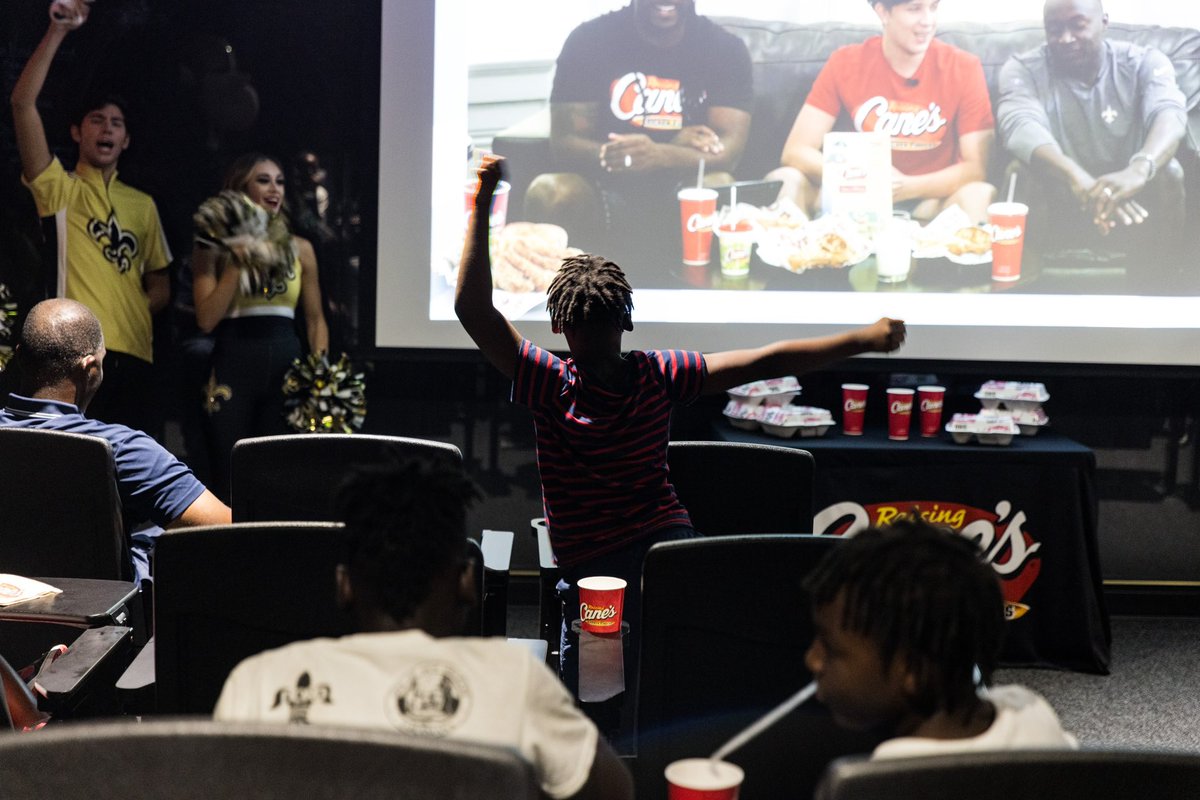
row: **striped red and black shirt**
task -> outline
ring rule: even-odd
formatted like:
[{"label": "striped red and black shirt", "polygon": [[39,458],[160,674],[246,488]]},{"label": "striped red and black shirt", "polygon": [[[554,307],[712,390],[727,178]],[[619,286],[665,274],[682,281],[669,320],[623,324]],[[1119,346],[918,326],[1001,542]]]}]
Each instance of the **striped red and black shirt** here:
[{"label": "striped red and black shirt", "polygon": [[700,395],[706,371],[702,354],[688,351],[632,351],[625,357],[637,367],[632,391],[617,394],[586,378],[572,358],[562,359],[524,339],[520,345],[512,393],[513,401],[530,408],[535,420],[537,456],[549,533],[560,566],[570,566],[624,546],[665,527],[692,524],[669,481],[666,459],[672,405],[690,403]]}]

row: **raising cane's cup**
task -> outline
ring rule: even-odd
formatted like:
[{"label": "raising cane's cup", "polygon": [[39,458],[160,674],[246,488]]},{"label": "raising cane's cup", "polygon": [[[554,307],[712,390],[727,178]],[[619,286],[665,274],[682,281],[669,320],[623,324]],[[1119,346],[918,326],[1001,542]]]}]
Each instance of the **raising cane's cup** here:
[{"label": "raising cane's cup", "polygon": [[889,388],[887,392],[888,410],[888,439],[902,441],[908,439],[912,416],[914,390],[903,388]]},{"label": "raising cane's cup", "polygon": [[682,260],[684,264],[693,266],[706,265],[710,262],[714,220],[718,194],[716,190],[702,187],[688,187],[680,190],[677,195],[680,205],[682,245]]},{"label": "raising cane's cup", "polygon": [[867,396],[869,386],[862,384],[847,383],[842,385],[843,395],[843,422],[842,429],[844,435],[862,435],[863,431]]},{"label": "raising cane's cup", "polygon": [[743,277],[749,274],[752,249],[757,235],[753,225],[749,220],[737,220],[721,223],[715,231],[718,238],[721,274],[726,277]]},{"label": "raising cane's cup", "polygon": [[1024,204],[1015,202],[996,202],[988,207],[989,220],[992,231],[992,277],[994,281],[1006,282],[1015,281],[1020,278],[1023,247],[1028,211],[1028,207]]},{"label": "raising cane's cup", "polygon": [[[507,181],[499,181],[495,188],[492,199],[489,218],[489,235],[490,247],[494,253],[499,232],[503,228],[506,222],[508,199],[511,186]],[[464,226],[468,226],[475,203],[475,197],[479,184],[478,179],[467,181],[464,190]]]},{"label": "raising cane's cup", "polygon": [[580,602],[580,617],[582,629],[592,633],[604,634],[620,632],[623,607],[623,599],[626,581],[618,578],[605,576],[581,578],[577,583]]},{"label": "raising cane's cup", "polygon": [[919,414],[920,436],[925,437],[934,437],[938,435],[941,428],[941,420],[943,411],[945,388],[940,386],[933,386],[918,386],[917,391]]},{"label": "raising cane's cup", "polygon": [[668,800],[737,800],[744,773],[741,768],[728,762],[702,758],[692,758],[673,762],[666,767],[665,774],[668,784]]}]

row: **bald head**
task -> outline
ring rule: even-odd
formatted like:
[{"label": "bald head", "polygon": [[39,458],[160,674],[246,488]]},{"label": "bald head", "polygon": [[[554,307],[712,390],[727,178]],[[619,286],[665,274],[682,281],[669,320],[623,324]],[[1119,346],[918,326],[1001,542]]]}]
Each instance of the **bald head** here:
[{"label": "bald head", "polygon": [[1046,0],[1043,12],[1044,25],[1051,66],[1055,72],[1083,80],[1092,80],[1098,74],[1102,64],[1104,34],[1108,21],[1100,0]]},{"label": "bald head", "polygon": [[104,345],[100,323],[87,307],[73,300],[57,298],[40,302],[31,309],[25,321],[17,351],[22,378],[22,392],[32,396],[40,389],[74,379],[74,371],[87,356],[96,355]]}]

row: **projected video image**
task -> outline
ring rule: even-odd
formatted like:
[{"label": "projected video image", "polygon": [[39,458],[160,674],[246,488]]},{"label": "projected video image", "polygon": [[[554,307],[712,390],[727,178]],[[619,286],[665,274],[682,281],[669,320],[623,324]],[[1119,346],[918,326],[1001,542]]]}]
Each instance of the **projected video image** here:
[{"label": "projected video image", "polygon": [[[1020,358],[1072,361],[1093,358],[1079,330],[1108,329],[1117,346],[1096,357],[1136,362],[1144,357],[1121,351],[1120,330],[1165,332],[1197,329],[1192,300],[1200,293],[1200,269],[1192,264],[1199,228],[1200,172],[1192,129],[1200,130],[1200,14],[1160,0],[1109,0],[1109,18],[1079,11],[1080,3],[1018,0],[1000,7],[945,0],[859,3],[628,2],[598,0],[557,7],[555,25],[532,34],[528,24],[505,26],[499,14],[467,13],[467,34],[438,55],[434,103],[444,124],[435,130],[429,320],[452,322],[453,283],[464,226],[468,156],[464,138],[504,156],[507,182],[492,211],[495,303],[512,320],[545,320],[544,290],[562,257],[579,250],[604,254],[623,266],[635,290],[635,322],[670,325],[705,346],[743,341],[725,325],[834,326],[889,315],[956,331],[920,357],[1007,358],[1015,340],[990,338],[998,330],[1027,331]],[[991,331],[958,348],[958,330]]]}]

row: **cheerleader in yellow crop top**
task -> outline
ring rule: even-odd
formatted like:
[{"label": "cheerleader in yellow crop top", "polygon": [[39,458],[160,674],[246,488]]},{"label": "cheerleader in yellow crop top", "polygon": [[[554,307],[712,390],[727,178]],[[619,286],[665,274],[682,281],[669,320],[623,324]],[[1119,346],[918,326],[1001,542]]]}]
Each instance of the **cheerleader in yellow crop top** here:
[{"label": "cheerleader in yellow crop top", "polygon": [[192,257],[197,325],[206,332],[216,331],[212,373],[203,398],[209,424],[209,441],[214,469],[213,491],[227,499],[229,455],[236,440],[247,437],[287,432],[283,415],[282,378],[294,359],[302,355],[293,319],[298,304],[303,312],[308,348],[313,353],[328,351],[328,331],[322,308],[316,259],[310,242],[290,234],[284,210],[284,177],[276,160],[260,154],[247,154],[234,161],[226,174],[224,190],[243,193],[242,201],[255,204],[269,214],[266,241],[223,239],[219,247],[199,232]]}]

